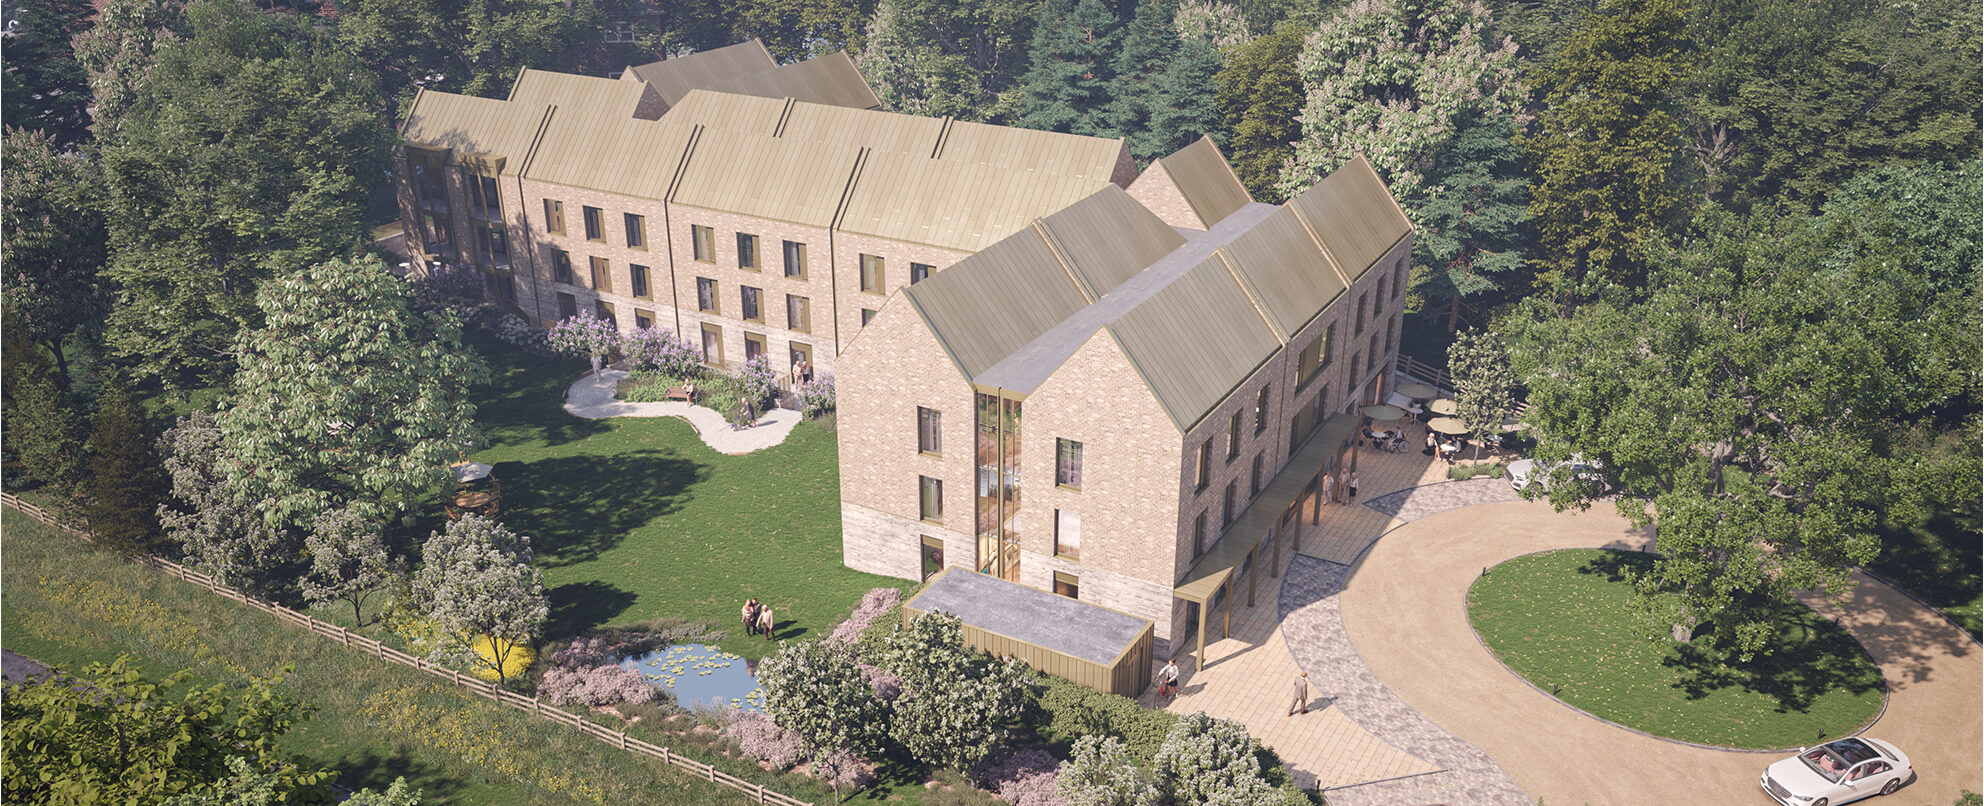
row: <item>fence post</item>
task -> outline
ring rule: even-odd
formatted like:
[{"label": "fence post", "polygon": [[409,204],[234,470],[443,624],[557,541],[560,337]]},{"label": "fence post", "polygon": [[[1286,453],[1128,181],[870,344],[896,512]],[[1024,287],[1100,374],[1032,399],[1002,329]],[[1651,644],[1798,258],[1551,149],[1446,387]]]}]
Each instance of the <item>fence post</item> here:
[{"label": "fence post", "polygon": [[623,751],[627,749],[627,734],[623,731],[616,731],[618,738],[618,748]]},{"label": "fence post", "polygon": [[540,695],[533,695],[531,702],[531,713],[535,716],[540,714]]},{"label": "fence post", "polygon": [[661,748],[661,759],[666,764],[671,763],[670,754],[670,749],[665,746]]},{"label": "fence post", "polygon": [[756,802],[761,806],[765,803],[766,793],[765,787],[761,784],[756,785]]}]

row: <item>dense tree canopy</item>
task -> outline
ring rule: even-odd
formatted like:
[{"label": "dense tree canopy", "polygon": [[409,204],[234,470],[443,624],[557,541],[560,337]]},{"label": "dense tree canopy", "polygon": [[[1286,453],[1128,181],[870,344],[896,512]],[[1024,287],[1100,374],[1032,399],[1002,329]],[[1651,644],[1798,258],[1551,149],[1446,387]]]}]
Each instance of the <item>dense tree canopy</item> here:
[{"label": "dense tree canopy", "polygon": [[5,240],[0,259],[5,274],[0,294],[27,335],[51,351],[61,372],[67,373],[66,339],[77,330],[98,330],[108,302],[98,278],[106,256],[105,225],[97,200],[101,190],[96,164],[85,154],[62,150],[47,132],[9,128],[0,147],[0,161],[6,165],[6,181],[0,184],[0,236]]},{"label": "dense tree canopy", "polygon": [[1099,0],[1045,0],[1029,53],[1031,64],[1021,88],[1018,126],[1092,136],[1114,136],[1109,113],[1114,64],[1124,32],[1113,12]]},{"label": "dense tree canopy", "polygon": [[419,87],[489,97],[504,97],[522,67],[574,70],[591,66],[585,61],[601,45],[602,11],[594,0],[562,2],[555,0],[340,0],[336,5],[336,38],[370,65],[385,94],[402,110]]},{"label": "dense tree canopy", "polygon": [[1228,137],[1229,159],[1239,179],[1257,200],[1270,203],[1285,200],[1279,189],[1280,168],[1295,154],[1293,144],[1301,135],[1299,116],[1305,98],[1296,64],[1307,32],[1304,27],[1290,24],[1233,49],[1215,80],[1215,96]]},{"label": "dense tree canopy", "polygon": [[1463,305],[1506,289],[1523,279],[1528,187],[1520,172],[1520,155],[1514,144],[1514,115],[1499,115],[1483,119],[1470,114],[1458,121],[1456,134],[1435,158],[1425,198],[1416,205],[1420,226],[1414,240],[1415,273],[1412,287],[1422,310],[1446,304],[1445,325],[1450,332],[1460,325]]},{"label": "dense tree canopy", "polygon": [[67,145],[81,142],[88,137],[89,107],[92,97],[87,74],[74,56],[70,39],[89,28],[89,18],[96,12],[89,0],[42,0],[13,6],[14,18],[4,50],[0,50],[0,76],[4,76],[4,85],[0,87],[0,118],[10,127],[42,130]]},{"label": "dense tree canopy", "polygon": [[1037,0],[879,0],[857,63],[887,110],[925,115],[947,115],[967,120],[987,120],[997,115],[999,95],[1012,89],[1026,71],[1028,51],[1040,6]]}]

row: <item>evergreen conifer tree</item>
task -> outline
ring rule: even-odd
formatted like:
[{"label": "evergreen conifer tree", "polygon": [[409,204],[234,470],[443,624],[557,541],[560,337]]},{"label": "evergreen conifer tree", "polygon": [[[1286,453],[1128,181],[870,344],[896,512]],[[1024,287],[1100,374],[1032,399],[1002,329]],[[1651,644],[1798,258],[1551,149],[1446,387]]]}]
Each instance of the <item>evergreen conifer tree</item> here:
[{"label": "evergreen conifer tree", "polygon": [[1308,29],[1303,25],[1285,24],[1272,33],[1234,49],[1217,78],[1217,97],[1228,138],[1232,166],[1241,181],[1258,201],[1276,203],[1284,199],[1277,185],[1282,165],[1294,155],[1292,143],[1302,135],[1298,117],[1305,99],[1302,84],[1296,65]]},{"label": "evergreen conifer tree", "polygon": [[70,402],[48,358],[10,312],[4,317],[5,345],[5,409],[0,422],[4,427],[4,444],[28,476],[46,485],[66,506],[81,475],[84,423]]},{"label": "evergreen conifer tree", "polygon": [[1175,7],[1173,0],[1140,0],[1123,46],[1114,63],[1115,78],[1110,109],[1110,124],[1115,133],[1125,139],[1133,157],[1143,166],[1169,152],[1163,149],[1164,134],[1150,126],[1153,107],[1161,103],[1158,85],[1161,77],[1178,52],[1181,41],[1173,26]]},{"label": "evergreen conifer tree", "polygon": [[1514,116],[1501,113],[1478,121],[1471,112],[1457,124],[1457,134],[1439,154],[1428,178],[1439,192],[1431,193],[1417,206],[1422,225],[1414,244],[1415,262],[1430,269],[1413,289],[1426,303],[1447,305],[1446,327],[1451,332],[1459,327],[1461,300],[1498,290],[1523,267],[1523,226],[1528,220],[1527,183],[1521,173],[1520,153],[1514,145]]},{"label": "evergreen conifer tree", "polygon": [[1221,66],[1219,54],[1207,39],[1191,38],[1183,41],[1176,55],[1159,76],[1155,85],[1157,102],[1151,112],[1149,128],[1159,157],[1168,154],[1203,137],[1211,137],[1217,145],[1225,140],[1215,88],[1216,78]]},{"label": "evergreen conifer tree", "polygon": [[1119,50],[1122,32],[1118,19],[1100,0],[1080,0],[1070,9],[1065,0],[1046,0],[1035,32],[1030,67],[1023,83],[1024,96],[1018,121],[1024,127],[1094,136],[1113,136],[1108,107],[1115,53]]},{"label": "evergreen conifer tree", "polygon": [[108,546],[127,553],[147,553],[161,543],[157,511],[169,490],[155,443],[142,411],[121,378],[114,375],[107,376],[85,452],[90,461],[84,488],[89,493],[86,508],[91,530]]}]

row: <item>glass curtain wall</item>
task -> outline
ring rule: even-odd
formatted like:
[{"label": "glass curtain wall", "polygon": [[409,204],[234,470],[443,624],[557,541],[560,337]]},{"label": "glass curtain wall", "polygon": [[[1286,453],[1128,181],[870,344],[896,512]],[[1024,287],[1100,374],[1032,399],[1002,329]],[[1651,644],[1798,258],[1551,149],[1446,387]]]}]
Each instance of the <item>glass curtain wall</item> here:
[{"label": "glass curtain wall", "polygon": [[1017,583],[1020,569],[1018,516],[1022,502],[1020,461],[1022,402],[980,392],[976,397],[975,426],[977,570]]}]

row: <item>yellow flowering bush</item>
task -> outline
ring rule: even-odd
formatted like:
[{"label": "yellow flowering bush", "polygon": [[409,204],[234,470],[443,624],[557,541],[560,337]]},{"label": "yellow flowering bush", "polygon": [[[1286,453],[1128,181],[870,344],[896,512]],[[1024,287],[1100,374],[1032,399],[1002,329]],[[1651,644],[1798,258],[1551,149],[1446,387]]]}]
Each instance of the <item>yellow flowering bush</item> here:
[{"label": "yellow flowering bush", "polygon": [[[481,664],[472,672],[477,678],[490,682],[496,682],[500,679],[515,679],[532,665],[536,658],[534,647],[526,644],[516,644],[503,639],[493,639],[486,635],[478,635],[472,644],[472,648],[481,660]],[[496,670],[496,658],[504,652],[501,677]]]}]

